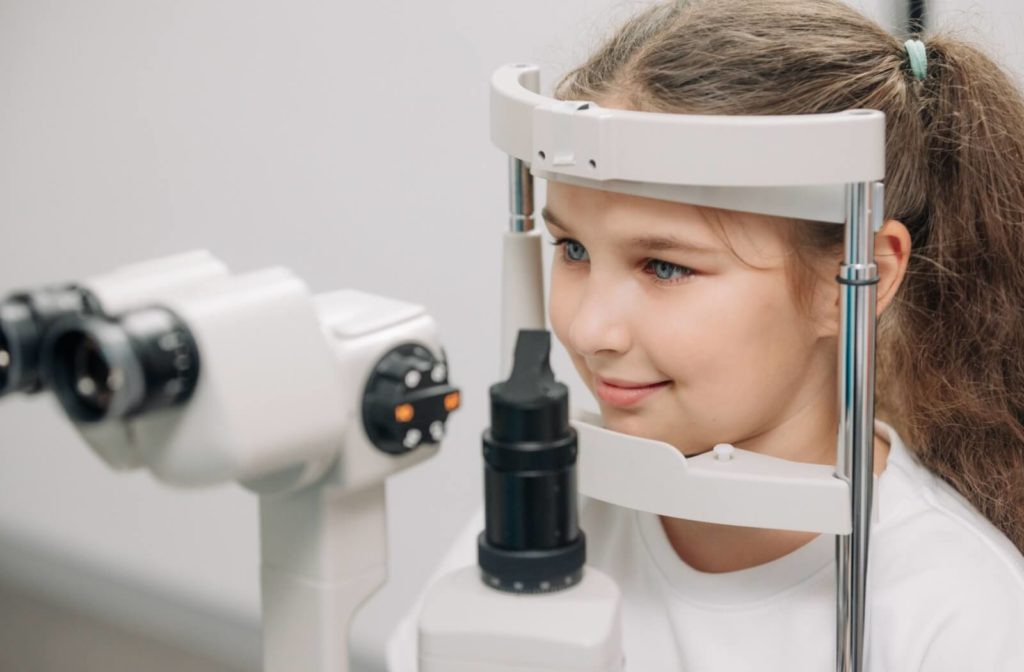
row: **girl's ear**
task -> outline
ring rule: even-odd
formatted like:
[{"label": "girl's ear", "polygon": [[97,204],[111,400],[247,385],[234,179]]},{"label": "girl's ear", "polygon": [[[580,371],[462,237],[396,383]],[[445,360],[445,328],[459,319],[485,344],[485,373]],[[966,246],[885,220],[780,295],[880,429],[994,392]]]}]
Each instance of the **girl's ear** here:
[{"label": "girl's ear", "polygon": [[[879,280],[877,287],[877,308],[876,315],[879,316],[889,307],[905,277],[911,250],[911,238],[909,232],[903,223],[894,219],[886,221],[875,237],[875,262],[878,270]],[[839,332],[839,306],[841,295],[838,284],[833,280],[829,290],[830,305],[824,320],[824,336],[836,336]]]},{"label": "girl's ear", "polygon": [[877,289],[877,310],[876,315],[880,316],[891,303],[897,291],[904,281],[911,251],[911,236],[905,225],[897,220],[891,219],[886,221],[875,237],[875,256],[880,280]]}]

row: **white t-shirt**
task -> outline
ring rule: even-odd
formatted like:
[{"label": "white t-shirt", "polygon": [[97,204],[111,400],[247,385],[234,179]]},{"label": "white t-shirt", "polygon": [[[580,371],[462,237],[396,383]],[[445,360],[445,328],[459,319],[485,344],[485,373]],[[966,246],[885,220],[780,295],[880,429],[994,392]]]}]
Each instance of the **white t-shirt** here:
[{"label": "white t-shirt", "polygon": [[[776,561],[741,571],[711,574],[692,569],[675,554],[657,516],[588,499],[580,515],[588,541],[588,563],[615,578],[623,592],[624,647],[627,672],[798,672],[835,670],[835,612],[834,535],[824,535]],[[1024,559],[1010,541],[949,486],[919,464],[890,425],[878,421],[875,431],[891,445],[887,464],[876,485],[877,518],[870,541],[866,672],[1024,672]],[[393,672],[416,671],[416,608],[403,622],[388,645],[389,669]],[[452,549],[439,574],[475,562],[476,536],[482,527],[479,516]]]}]

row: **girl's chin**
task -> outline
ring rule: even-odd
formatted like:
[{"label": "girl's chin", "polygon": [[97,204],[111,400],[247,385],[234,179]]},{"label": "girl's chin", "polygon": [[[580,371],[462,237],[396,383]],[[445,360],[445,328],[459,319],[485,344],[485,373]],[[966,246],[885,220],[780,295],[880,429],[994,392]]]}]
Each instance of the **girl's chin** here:
[{"label": "girl's chin", "polygon": [[602,404],[601,413],[604,427],[612,431],[655,440],[664,440],[663,436],[652,425],[650,418],[646,418],[637,412],[615,407],[606,408]]},{"label": "girl's chin", "polygon": [[[613,408],[607,409],[602,408],[601,415],[604,428],[616,432],[660,442],[667,443],[686,456],[694,456],[706,451],[708,449],[697,446],[685,445],[668,431],[664,431],[652,426],[650,418],[645,418],[636,413],[625,412],[623,409]],[[671,423],[678,430],[679,422]]]}]

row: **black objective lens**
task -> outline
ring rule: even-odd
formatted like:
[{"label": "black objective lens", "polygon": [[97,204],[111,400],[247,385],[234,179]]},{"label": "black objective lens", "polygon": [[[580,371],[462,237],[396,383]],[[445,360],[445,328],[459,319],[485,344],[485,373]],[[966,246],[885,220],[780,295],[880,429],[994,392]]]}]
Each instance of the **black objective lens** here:
[{"label": "black objective lens", "polygon": [[580,582],[585,558],[585,536],[578,526],[575,469],[577,454],[576,435],[568,420],[568,388],[555,380],[549,364],[550,332],[525,330],[519,332],[512,375],[509,379],[491,387],[491,428],[484,433],[485,489],[485,530],[478,539],[478,559],[483,580],[489,586],[509,592],[548,592],[566,588]]},{"label": "black objective lens", "polygon": [[44,346],[44,367],[50,377],[49,381],[66,412],[76,421],[87,423],[122,418],[182,403],[189,398],[197,385],[199,373],[199,354],[194,338],[182,321],[164,308],[145,308],[124,314],[115,320],[96,316],[70,317],[55,324]]},{"label": "black objective lens", "polygon": [[17,293],[0,302],[0,396],[14,392],[35,393],[44,389],[45,379],[40,367],[42,345],[50,327],[65,317],[99,312],[99,306],[93,297],[84,289],[73,286],[62,286]]}]

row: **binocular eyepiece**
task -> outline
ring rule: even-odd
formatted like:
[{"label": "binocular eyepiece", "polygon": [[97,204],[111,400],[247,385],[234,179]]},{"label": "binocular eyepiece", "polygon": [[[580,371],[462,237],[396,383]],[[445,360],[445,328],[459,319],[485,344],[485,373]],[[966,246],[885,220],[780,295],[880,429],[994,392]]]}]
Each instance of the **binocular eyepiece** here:
[{"label": "binocular eyepiece", "polygon": [[64,409],[72,419],[84,423],[123,418],[143,412],[172,406],[188,399],[196,387],[199,376],[199,353],[194,338],[182,321],[165,308],[152,307],[131,311],[115,319],[98,315],[70,316],[54,325],[43,346],[43,368],[46,378]]},{"label": "binocular eyepiece", "polygon": [[100,312],[98,304],[88,291],[73,285],[67,285],[14,294],[0,303],[0,397],[17,392],[32,394],[45,390],[46,382],[42,370],[42,359],[45,340],[52,326],[65,318]]},{"label": "binocular eyepiece", "polygon": [[[277,266],[236,276],[208,253],[188,253],[128,266],[65,287],[0,296],[0,393],[51,391],[83,439],[108,464],[119,469],[146,468],[162,482],[188,487],[234,481],[261,491],[295,488],[322,477],[337,460],[339,447],[351,442],[342,481],[365,484],[434,453],[420,446],[441,443],[449,415],[460,406],[460,392],[449,384],[447,364],[434,320],[419,306],[351,290],[316,295],[288,269]],[[393,461],[378,458],[380,451],[396,456]]]},{"label": "binocular eyepiece", "polygon": [[96,422],[172,405],[188,399],[198,380],[199,356],[195,341],[183,323],[167,310],[160,308],[137,309],[114,319],[106,315],[93,295],[82,287],[67,285],[17,293],[0,302],[0,397],[17,392],[33,394],[52,388],[67,413],[79,422]]}]

